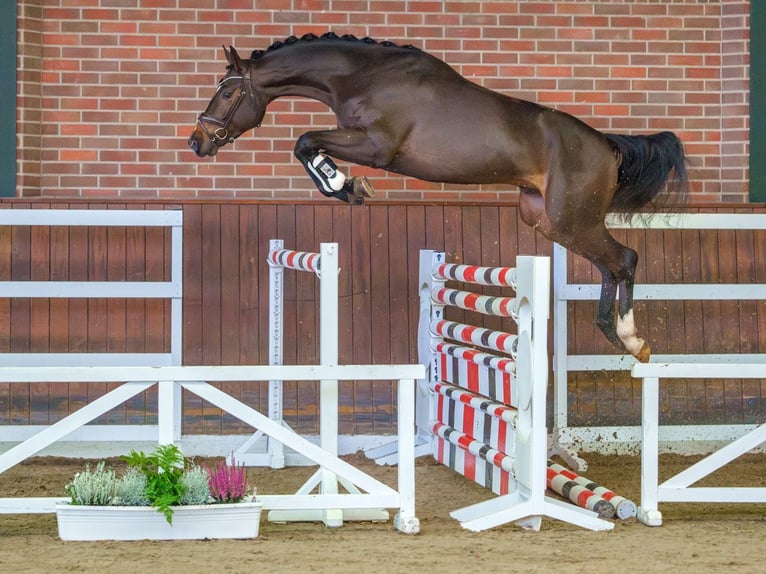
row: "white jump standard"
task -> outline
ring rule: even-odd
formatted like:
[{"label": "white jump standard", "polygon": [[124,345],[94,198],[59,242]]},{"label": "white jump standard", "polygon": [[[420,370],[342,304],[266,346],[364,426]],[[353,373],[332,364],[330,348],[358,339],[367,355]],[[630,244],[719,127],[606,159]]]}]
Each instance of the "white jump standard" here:
[{"label": "white jump standard", "polygon": [[[421,312],[418,343],[421,362],[428,365],[428,379],[419,383],[416,419],[419,439],[430,444],[437,460],[489,489],[499,496],[450,513],[466,528],[477,531],[512,522],[529,529],[539,530],[544,515],[594,530],[609,530],[614,524],[598,517],[597,513],[546,497],[547,463],[546,392],[548,376],[547,343],[547,324],[549,307],[549,259],[544,257],[518,257],[516,268],[495,268],[445,263],[443,253],[421,250],[420,273]],[[446,305],[484,314],[512,318],[519,328],[516,334],[449,321],[444,314]],[[449,280],[514,288],[516,297],[489,296],[445,287]]]}]

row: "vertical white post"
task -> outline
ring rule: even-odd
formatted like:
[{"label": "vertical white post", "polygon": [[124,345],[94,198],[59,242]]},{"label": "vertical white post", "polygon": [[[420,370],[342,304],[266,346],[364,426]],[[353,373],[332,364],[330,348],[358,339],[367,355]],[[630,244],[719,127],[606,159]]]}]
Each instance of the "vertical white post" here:
[{"label": "vertical white post", "polygon": [[[182,316],[183,300],[183,231],[182,222],[171,227],[171,281],[177,291],[176,295],[171,298],[171,361],[173,365],[182,365],[182,349],[183,345],[182,336],[183,320]],[[181,217],[183,212],[178,212]]]},{"label": "vertical white post", "polygon": [[[321,243],[320,248],[320,364],[324,366],[338,366],[338,260],[337,243]],[[320,385],[320,445],[327,452],[337,456],[338,430],[338,380],[321,380]],[[338,484],[336,475],[323,467],[321,473],[321,493],[326,494],[338,494]],[[327,526],[341,526],[343,521],[342,510],[326,510],[324,521]]]},{"label": "vertical white post", "polygon": [[180,439],[181,427],[181,419],[177,412],[179,405],[177,399],[180,395],[181,386],[172,381],[158,381],[158,444],[174,444]]},{"label": "vertical white post", "polygon": [[426,378],[418,381],[416,392],[415,415],[415,422],[419,438],[431,443],[432,437],[430,430],[430,394],[428,387],[432,359],[430,326],[431,320],[431,306],[433,250],[421,250],[419,261],[419,287],[420,307],[418,329],[418,360],[426,368]]},{"label": "vertical white post", "polygon": [[554,410],[553,423],[554,429],[562,429],[568,426],[568,405],[567,401],[568,373],[567,365],[568,309],[568,302],[564,293],[567,283],[567,249],[555,242],[553,248],[553,272],[554,338],[553,361],[554,386],[553,405]]},{"label": "vertical white post", "polygon": [[548,295],[550,291],[550,259],[541,257],[528,257],[531,262],[529,273],[532,279],[529,294],[532,313],[529,327],[532,334],[532,387],[533,449],[531,477],[534,490],[533,496],[543,500],[547,485],[547,414],[548,364],[548,331],[549,309]]},{"label": "vertical white post", "polygon": [[[282,365],[283,361],[284,298],[283,267],[269,263],[269,365]],[[269,418],[281,424],[283,419],[282,390],[282,381],[270,380],[268,386],[268,414]],[[271,468],[280,469],[285,467],[284,446],[279,442],[269,437],[267,439],[269,464]],[[283,240],[274,239],[269,242],[269,253],[283,248]]]},{"label": "vertical white post", "polygon": [[658,509],[658,498],[659,462],[658,458],[659,442],[659,379],[655,377],[648,377],[642,379],[642,440],[641,463],[641,501],[637,519],[650,526],[661,526],[663,517]]},{"label": "vertical white post", "polygon": [[[183,212],[179,211],[179,224],[171,227],[171,281],[177,290],[176,295],[171,298],[171,338],[170,347],[172,364],[181,366],[183,362],[182,355],[183,341],[182,337],[183,321],[182,311],[183,305]],[[167,442],[173,443],[181,440],[183,413],[183,391],[181,385],[171,384],[171,390],[172,394],[170,415],[173,419],[168,423],[172,430],[172,434],[167,441],[160,440],[160,444]]]},{"label": "vertical white post", "polygon": [[415,383],[413,379],[398,380],[398,448],[399,452],[398,465],[398,484],[400,504],[399,512],[394,520],[394,524],[397,529],[406,533],[419,533],[419,522],[415,514],[415,419],[415,406],[414,401]]},{"label": "vertical white post", "polygon": [[[434,290],[445,288],[446,281],[434,277],[433,269],[437,265],[445,262],[445,252],[431,252],[430,264],[428,271],[428,276],[429,288],[427,296],[431,302],[431,311],[429,321],[429,326],[432,321],[444,319],[445,315],[444,305],[435,303],[432,294]],[[429,389],[429,406],[428,419],[426,423],[430,437],[430,442],[432,446],[432,454],[436,455],[436,448],[437,442],[431,430],[431,421],[438,419],[437,412],[436,398]],[[430,367],[427,373],[429,382],[434,383],[442,380],[442,375],[440,367],[440,361],[437,353],[430,352]],[[430,332],[429,327],[427,341],[429,346],[429,350],[435,346],[438,338]]]}]

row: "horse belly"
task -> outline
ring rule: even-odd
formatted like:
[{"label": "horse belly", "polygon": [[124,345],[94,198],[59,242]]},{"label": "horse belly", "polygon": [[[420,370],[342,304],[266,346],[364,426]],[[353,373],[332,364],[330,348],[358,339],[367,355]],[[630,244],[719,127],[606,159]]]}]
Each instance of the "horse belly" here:
[{"label": "horse belly", "polygon": [[391,162],[390,170],[423,180],[446,183],[467,184],[520,183],[541,170],[526,152],[513,153],[517,146],[501,143],[494,143],[474,134],[462,134],[464,135],[446,134],[442,137],[430,137],[419,140],[414,138],[402,146]]},{"label": "horse belly", "polygon": [[424,180],[463,184],[520,183],[527,177],[541,172],[547,156],[543,142],[544,136],[537,121],[537,108],[526,109],[525,103],[472,90],[457,102],[450,98],[413,117],[412,126],[392,163],[396,170]]}]

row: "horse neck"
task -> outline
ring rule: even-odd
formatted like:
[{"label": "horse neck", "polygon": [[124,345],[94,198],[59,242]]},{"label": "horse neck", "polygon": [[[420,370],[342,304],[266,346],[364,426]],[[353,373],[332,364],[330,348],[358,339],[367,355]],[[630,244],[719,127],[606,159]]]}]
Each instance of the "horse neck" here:
[{"label": "horse neck", "polygon": [[268,93],[270,100],[285,96],[300,96],[318,100],[331,107],[334,102],[334,91],[332,87],[336,78],[353,73],[354,60],[331,46],[322,46],[312,43],[309,50],[304,46],[298,45],[280,48],[253,61],[252,79],[255,89]]}]

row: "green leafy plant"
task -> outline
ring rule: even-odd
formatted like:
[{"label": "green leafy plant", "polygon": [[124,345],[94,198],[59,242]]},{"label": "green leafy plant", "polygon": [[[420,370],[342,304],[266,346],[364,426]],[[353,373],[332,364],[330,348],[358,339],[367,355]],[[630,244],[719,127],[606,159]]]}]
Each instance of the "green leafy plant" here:
[{"label": "green leafy plant", "polygon": [[117,484],[117,480],[113,470],[106,468],[104,461],[98,463],[94,471],[90,470],[90,465],[86,465],[85,470],[76,474],[71,482],[64,488],[71,499],[71,504],[78,505],[108,505],[114,500]]},{"label": "green leafy plant", "polygon": [[141,451],[132,450],[127,456],[120,457],[128,466],[136,469],[146,477],[146,495],[151,505],[164,514],[168,522],[172,524],[173,506],[180,504],[186,488],[182,480],[187,461],[176,445],[162,445],[148,455]]}]

